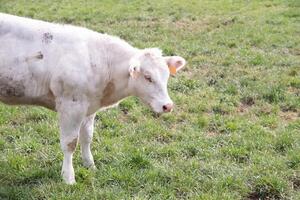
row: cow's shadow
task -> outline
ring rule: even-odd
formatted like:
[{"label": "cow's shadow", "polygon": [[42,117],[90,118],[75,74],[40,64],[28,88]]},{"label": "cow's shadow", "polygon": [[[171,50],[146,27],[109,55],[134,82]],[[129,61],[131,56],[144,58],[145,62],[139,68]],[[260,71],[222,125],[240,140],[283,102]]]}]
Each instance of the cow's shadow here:
[{"label": "cow's shadow", "polygon": [[58,165],[49,166],[37,169],[36,166],[27,168],[26,170],[20,170],[14,169],[7,163],[0,163],[0,199],[18,199],[22,198],[23,199],[30,198],[31,192],[40,186],[53,182],[61,182],[60,171],[60,166]]}]

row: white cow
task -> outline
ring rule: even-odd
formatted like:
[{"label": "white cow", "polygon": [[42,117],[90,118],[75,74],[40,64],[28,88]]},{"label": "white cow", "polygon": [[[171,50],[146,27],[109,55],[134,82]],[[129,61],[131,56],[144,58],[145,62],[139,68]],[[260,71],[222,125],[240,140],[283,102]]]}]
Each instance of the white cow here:
[{"label": "white cow", "polygon": [[168,94],[167,83],[170,73],[173,74],[184,66],[186,62],[183,58],[178,56],[164,57],[159,49],[138,49],[133,47],[119,38],[95,32],[84,28],[67,25],[61,25],[0,13],[0,100],[7,104],[22,104],[43,106],[58,112],[60,129],[60,142],[64,156],[62,168],[62,175],[65,182],[69,184],[76,183],[72,161],[72,156],[79,139],[84,166],[95,168],[94,161],[90,149],[93,133],[93,125],[96,112],[116,104],[125,97],[132,96],[137,96],[157,113],[168,112],[172,110],[173,104]]}]

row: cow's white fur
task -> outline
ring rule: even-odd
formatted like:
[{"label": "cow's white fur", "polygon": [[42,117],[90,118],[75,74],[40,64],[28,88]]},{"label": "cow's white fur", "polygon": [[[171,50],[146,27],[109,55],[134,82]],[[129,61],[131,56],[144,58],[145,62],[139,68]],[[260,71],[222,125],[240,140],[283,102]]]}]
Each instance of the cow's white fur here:
[{"label": "cow's white fur", "polygon": [[157,49],[147,49],[141,50],[133,47],[119,38],[95,32],[84,28],[67,25],[61,25],[0,13],[0,101],[9,104],[19,104],[40,105],[56,111],[59,113],[61,147],[64,154],[62,173],[64,180],[69,184],[75,183],[74,169],[72,163],[72,156],[79,138],[84,165],[88,167],[95,167],[93,157],[90,150],[90,145],[92,140],[95,112],[114,105],[124,98],[133,95],[140,98],[156,112],[163,112],[163,105],[172,104],[167,91],[167,83],[169,76],[168,65],[172,64],[179,69],[186,64],[182,57],[163,57],[161,51]]}]

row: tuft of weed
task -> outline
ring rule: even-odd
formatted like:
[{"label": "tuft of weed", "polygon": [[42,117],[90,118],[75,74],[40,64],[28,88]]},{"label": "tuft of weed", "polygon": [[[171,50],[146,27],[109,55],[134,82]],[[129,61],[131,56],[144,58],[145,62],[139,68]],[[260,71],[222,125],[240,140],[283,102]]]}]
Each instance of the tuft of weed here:
[{"label": "tuft of weed", "polygon": [[257,178],[253,184],[254,184],[253,189],[252,187],[252,192],[250,192],[247,196],[248,199],[282,199],[286,197],[286,194],[285,194],[287,186],[286,182],[284,181],[280,178],[276,176],[263,176],[258,178]]},{"label": "tuft of weed", "polygon": [[263,100],[264,98],[267,102],[272,103],[278,103],[284,100],[285,99],[285,95],[284,88],[281,86],[270,86],[263,94]]}]

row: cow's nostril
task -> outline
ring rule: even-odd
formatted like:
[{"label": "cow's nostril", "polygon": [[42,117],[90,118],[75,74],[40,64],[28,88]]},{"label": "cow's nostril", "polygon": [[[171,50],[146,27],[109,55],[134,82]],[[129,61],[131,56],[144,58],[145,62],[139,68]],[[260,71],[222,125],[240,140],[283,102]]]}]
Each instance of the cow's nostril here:
[{"label": "cow's nostril", "polygon": [[163,110],[166,111],[167,110],[167,106],[165,105],[163,105]]},{"label": "cow's nostril", "polygon": [[164,112],[170,112],[172,110],[173,106],[171,103],[167,104],[162,106]]}]

